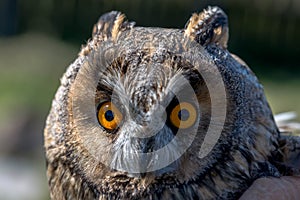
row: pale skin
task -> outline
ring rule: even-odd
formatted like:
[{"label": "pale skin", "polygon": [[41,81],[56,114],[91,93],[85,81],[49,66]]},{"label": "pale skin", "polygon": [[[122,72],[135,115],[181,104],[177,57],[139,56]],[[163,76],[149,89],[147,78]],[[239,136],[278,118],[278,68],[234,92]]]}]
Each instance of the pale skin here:
[{"label": "pale skin", "polygon": [[278,178],[270,177],[257,179],[247,191],[241,196],[240,200],[258,200],[262,199],[267,200],[284,200],[286,199],[295,200],[300,198],[300,176],[285,176]]}]

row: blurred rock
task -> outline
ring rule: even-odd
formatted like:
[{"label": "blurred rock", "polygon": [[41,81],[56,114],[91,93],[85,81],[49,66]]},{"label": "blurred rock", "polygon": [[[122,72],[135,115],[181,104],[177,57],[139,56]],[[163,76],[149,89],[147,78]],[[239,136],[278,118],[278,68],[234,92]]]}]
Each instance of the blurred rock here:
[{"label": "blurred rock", "polygon": [[44,119],[38,113],[33,110],[16,108],[11,110],[11,112],[7,113],[6,117],[0,120],[0,200],[15,200],[19,199],[26,200],[36,200],[47,199],[48,192],[45,168],[44,152],[42,142],[42,135],[44,123]]},{"label": "blurred rock", "polygon": [[50,199],[47,196],[47,183],[44,171],[43,166],[39,166],[32,162],[28,162],[28,160],[22,159],[0,157],[0,199],[7,200],[33,200]]},{"label": "blurred rock", "polygon": [[18,109],[18,112],[13,110],[2,120],[0,120],[0,155],[9,155],[23,157],[23,156],[38,157],[43,157],[43,148],[42,144],[44,120],[39,114],[33,111],[29,110],[23,110]]},{"label": "blurred rock", "polygon": [[298,122],[296,122],[297,117],[297,113],[295,112],[284,112],[286,113],[281,113],[274,116],[276,122],[281,132],[286,135],[290,134],[295,135],[300,135],[300,123]]}]

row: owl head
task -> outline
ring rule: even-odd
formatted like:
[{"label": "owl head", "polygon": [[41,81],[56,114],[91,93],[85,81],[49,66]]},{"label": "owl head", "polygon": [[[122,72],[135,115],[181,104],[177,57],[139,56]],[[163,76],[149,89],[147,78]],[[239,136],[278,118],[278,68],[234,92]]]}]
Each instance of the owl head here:
[{"label": "owl head", "polygon": [[[78,188],[85,188],[80,194],[91,193],[95,196],[108,195],[118,197],[140,197],[148,193],[158,196],[171,194],[163,191],[171,190],[181,197],[198,194],[203,197],[211,191],[199,190],[207,185],[210,177],[215,177],[217,182],[230,175],[240,174],[245,179],[251,177],[249,159],[254,158],[264,163],[276,146],[277,128],[273,121],[272,114],[265,99],[262,88],[257,79],[244,62],[227,50],[228,32],[228,24],[226,14],[218,7],[210,7],[199,14],[194,14],[188,21],[184,29],[171,29],[138,27],[132,22],[126,21],[124,15],[115,11],[102,15],[94,28],[92,38],[82,50],[75,62],[69,67],[63,77],[49,116],[45,132],[45,144],[48,166],[49,185],[58,190],[64,186],[72,189],[61,189],[63,194],[70,193]],[[222,186],[211,193],[220,193]],[[268,131],[268,136],[261,135],[263,131]],[[255,147],[259,150],[248,153]],[[228,178],[228,184],[235,187]],[[60,185],[57,179],[64,180]],[[255,137],[262,137],[257,142]]]}]

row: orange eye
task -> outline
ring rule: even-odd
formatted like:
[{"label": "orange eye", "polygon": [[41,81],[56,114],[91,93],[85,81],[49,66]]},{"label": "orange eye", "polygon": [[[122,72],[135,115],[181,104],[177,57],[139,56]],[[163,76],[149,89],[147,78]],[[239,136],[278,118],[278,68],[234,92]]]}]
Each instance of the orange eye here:
[{"label": "orange eye", "polygon": [[182,129],[188,128],[192,126],[195,122],[197,118],[197,112],[194,106],[191,104],[187,102],[182,102],[173,108],[170,115],[170,120],[175,127]]},{"label": "orange eye", "polygon": [[104,127],[106,129],[111,131],[115,129],[119,126],[122,121],[123,117],[122,113],[115,107],[113,103],[109,102],[104,102],[106,103],[101,104],[97,115],[100,125]]}]

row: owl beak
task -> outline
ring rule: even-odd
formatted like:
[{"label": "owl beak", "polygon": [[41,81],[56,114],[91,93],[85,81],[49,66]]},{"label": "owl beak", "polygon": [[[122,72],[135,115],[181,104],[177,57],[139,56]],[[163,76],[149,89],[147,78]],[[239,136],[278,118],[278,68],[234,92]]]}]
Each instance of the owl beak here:
[{"label": "owl beak", "polygon": [[175,157],[179,154],[176,149],[176,145],[167,145],[173,140],[174,136],[173,132],[165,125],[164,127],[154,133],[144,133],[147,135],[152,135],[149,137],[128,137],[130,133],[130,135],[136,135],[132,132],[152,131],[144,127],[139,129],[135,129],[130,132],[126,131],[122,134],[120,136],[115,144],[117,148],[112,157],[111,167],[119,171],[125,171],[134,176],[140,177],[145,175],[144,173],[156,172],[160,174],[168,172],[174,169],[173,162],[169,159]]},{"label": "owl beak", "polygon": [[174,162],[174,157],[178,157],[178,151],[175,143],[170,143],[175,136],[173,132],[166,124],[166,120],[165,109],[161,110],[156,110],[156,112],[148,113],[149,118],[144,118],[140,117],[138,121],[141,122],[143,118],[146,123],[137,123],[136,118],[134,118],[129,122],[131,126],[127,125],[131,129],[121,129],[118,139],[114,144],[117,150],[114,152],[112,165],[117,167],[112,167],[121,171],[125,171],[138,177],[145,176],[145,173],[160,171],[159,174],[164,173],[174,169],[174,167],[168,168],[169,165]]},{"label": "owl beak", "polygon": [[[174,145],[173,148],[166,147],[174,137],[173,133],[168,127],[164,126],[160,130],[155,133],[147,133],[152,136],[145,138],[133,138],[131,143],[136,151],[138,155],[138,159],[136,163],[138,166],[136,167],[140,169],[141,172],[157,171],[154,173],[162,174],[171,171],[173,171],[176,164],[171,164],[172,162],[168,163],[169,159],[167,159],[174,156],[170,154],[176,154],[176,149]],[[165,155],[159,156],[158,152],[163,148],[166,148]],[[157,166],[164,166],[162,168]],[[152,129],[147,131],[153,131]],[[141,175],[144,173],[140,173]]]}]

